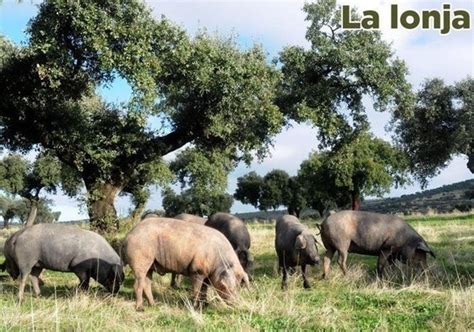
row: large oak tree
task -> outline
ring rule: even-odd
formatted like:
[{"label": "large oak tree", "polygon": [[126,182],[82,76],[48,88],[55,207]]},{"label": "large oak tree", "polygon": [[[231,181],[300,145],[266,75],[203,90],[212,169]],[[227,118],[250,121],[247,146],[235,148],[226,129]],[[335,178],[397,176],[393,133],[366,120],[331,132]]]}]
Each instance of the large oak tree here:
[{"label": "large oak tree", "polygon": [[[41,3],[38,15],[29,24],[29,43],[7,59],[1,69],[0,98],[1,135],[8,148],[27,150],[36,143],[54,152],[61,161],[77,170],[84,182],[87,192],[87,203],[92,226],[100,230],[108,230],[115,221],[114,198],[122,191],[132,192],[138,188],[140,176],[160,175],[149,163],[161,164],[163,156],[190,142],[203,151],[225,149],[232,160],[248,159],[251,152],[264,153],[272,135],[280,130],[282,117],[273,103],[275,86],[279,77],[276,69],[266,63],[264,52],[258,46],[241,52],[232,40],[200,34],[190,39],[183,31],[165,19],[155,20],[140,1],[130,0],[86,1],[82,2],[51,0]],[[96,96],[97,87],[113,83],[115,77],[123,77],[132,87],[133,99],[125,105],[109,105]],[[155,119],[154,127],[149,125],[151,118]]]}]

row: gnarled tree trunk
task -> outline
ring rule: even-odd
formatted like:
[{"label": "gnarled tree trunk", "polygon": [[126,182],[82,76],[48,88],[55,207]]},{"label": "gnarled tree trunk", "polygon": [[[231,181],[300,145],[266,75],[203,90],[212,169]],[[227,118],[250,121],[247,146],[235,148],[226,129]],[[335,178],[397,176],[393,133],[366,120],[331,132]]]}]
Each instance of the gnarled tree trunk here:
[{"label": "gnarled tree trunk", "polygon": [[25,222],[25,227],[29,227],[33,226],[36,219],[38,209],[38,205],[39,203],[38,199],[30,199],[30,209],[26,223]]},{"label": "gnarled tree trunk", "polygon": [[114,231],[118,229],[118,220],[116,210],[114,206],[115,197],[121,190],[121,186],[108,183],[99,183],[101,184],[86,185],[88,193],[87,206],[88,204],[88,212],[90,219],[90,227],[95,230],[101,233],[105,233]]}]

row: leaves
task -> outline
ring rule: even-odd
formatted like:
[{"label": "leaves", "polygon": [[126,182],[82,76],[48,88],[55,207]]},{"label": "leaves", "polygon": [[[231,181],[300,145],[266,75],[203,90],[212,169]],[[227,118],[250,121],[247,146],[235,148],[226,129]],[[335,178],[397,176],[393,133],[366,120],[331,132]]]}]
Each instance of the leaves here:
[{"label": "leaves", "polygon": [[444,168],[454,155],[463,154],[469,157],[468,168],[474,173],[474,154],[473,150],[474,134],[474,79],[467,78],[453,85],[447,85],[440,79],[427,80],[418,92],[416,98],[416,104],[410,110],[400,110],[394,114],[394,123],[398,142],[409,156],[411,169],[422,185],[426,185],[428,178],[435,176],[440,169]]},{"label": "leaves", "polygon": [[322,0],[303,6],[310,24],[306,36],[312,47],[309,51],[299,47],[287,47],[280,54],[279,59],[283,76],[279,86],[277,102],[288,118],[300,122],[309,121],[318,128],[321,142],[324,147],[333,146],[340,138],[349,135],[354,129],[367,130],[367,120],[363,103],[363,97],[369,95],[373,98],[375,109],[380,110],[392,110],[395,106],[406,108],[410,104],[411,98],[410,86],[406,80],[407,69],[404,63],[393,55],[390,45],[383,41],[379,32],[363,30],[340,30],[341,15],[335,0]]}]

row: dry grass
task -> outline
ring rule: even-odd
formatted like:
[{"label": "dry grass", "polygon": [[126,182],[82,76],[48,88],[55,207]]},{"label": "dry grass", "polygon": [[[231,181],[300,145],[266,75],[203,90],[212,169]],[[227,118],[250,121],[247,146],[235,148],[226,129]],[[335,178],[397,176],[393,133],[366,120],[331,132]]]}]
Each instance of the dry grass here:
[{"label": "dry grass", "polygon": [[28,288],[25,303],[20,306],[16,303],[16,282],[11,281],[5,274],[0,275],[0,330],[103,330],[124,331],[168,329],[177,330],[201,329],[210,330],[275,330],[312,329],[347,330],[448,330],[463,331],[474,330],[473,300],[474,296],[473,280],[474,270],[474,219],[445,221],[441,223],[434,217],[427,220],[413,222],[414,226],[427,239],[439,258],[431,261],[430,272],[419,276],[403,266],[393,267],[389,278],[379,282],[374,276],[375,258],[353,255],[349,259],[349,273],[345,277],[333,262],[331,277],[327,280],[320,280],[320,268],[312,268],[310,280],[314,288],[304,291],[299,275],[290,276],[288,292],[281,291],[274,250],[274,228],[270,225],[251,225],[252,251],[255,257],[254,276],[255,280],[250,290],[243,290],[241,300],[233,307],[226,306],[214,297],[209,306],[200,311],[195,311],[190,304],[188,291],[184,289],[176,291],[169,288],[169,277],[155,277],[154,291],[157,304],[141,313],[134,312],[133,279],[129,272],[119,295],[113,298],[99,286],[95,286],[87,293],[78,292],[75,288],[77,281],[74,275],[47,271],[42,298],[34,298]]}]

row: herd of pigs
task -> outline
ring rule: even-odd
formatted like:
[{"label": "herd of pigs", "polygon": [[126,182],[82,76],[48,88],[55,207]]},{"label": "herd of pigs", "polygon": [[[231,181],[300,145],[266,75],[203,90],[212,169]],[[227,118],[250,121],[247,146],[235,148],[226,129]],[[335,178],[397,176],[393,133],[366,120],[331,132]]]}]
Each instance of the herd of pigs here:
[{"label": "herd of pigs", "polygon": [[[231,214],[217,213],[206,219],[183,213],[173,218],[163,218],[156,215],[147,215],[127,234],[118,254],[100,234],[75,226],[56,224],[39,224],[22,229],[9,237],[4,246],[5,261],[0,268],[7,271],[12,278],[20,280],[18,299],[22,301],[26,282],[29,275],[36,296],[40,296],[41,274],[43,269],[75,273],[80,281],[80,288],[88,290],[90,277],[94,279],[112,293],[117,293],[125,277],[123,267],[130,265],[135,278],[134,289],[136,297],[136,310],[143,310],[143,294],[150,305],[154,304],[152,292],[152,272],[161,274],[172,273],[171,286],[176,287],[183,275],[191,278],[192,298],[195,307],[205,303],[207,287],[212,286],[224,301],[231,303],[237,299],[240,286],[249,286],[249,273],[253,260],[249,250],[251,245],[250,235],[244,222]],[[381,277],[386,266],[397,260],[425,268],[427,254],[434,255],[424,239],[409,225],[397,216],[355,211],[341,211],[330,215],[318,226],[323,244],[326,249],[323,265],[323,277],[327,277],[332,257],[338,252],[338,263],[345,275],[347,270],[346,261],[349,252],[374,256],[378,256],[377,274]],[[310,288],[306,275],[306,266],[319,264],[318,242],[312,231],[294,216],[286,215],[277,219],[275,243],[283,289],[287,288],[287,275],[300,265],[304,288]]]}]

